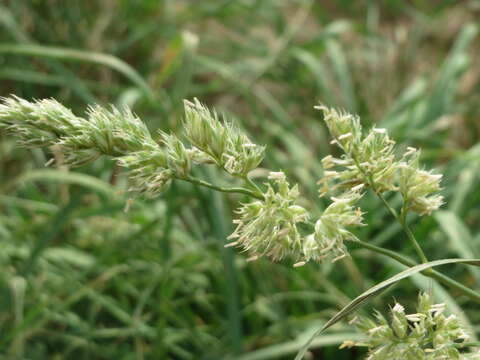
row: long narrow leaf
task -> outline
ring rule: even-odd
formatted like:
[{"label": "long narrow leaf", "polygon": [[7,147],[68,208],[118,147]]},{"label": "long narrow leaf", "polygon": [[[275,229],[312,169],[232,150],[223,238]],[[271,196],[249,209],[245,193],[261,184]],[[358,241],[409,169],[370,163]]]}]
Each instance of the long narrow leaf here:
[{"label": "long narrow leaf", "polygon": [[[234,359],[237,360],[265,360],[282,358],[288,355],[293,354],[302,347],[303,337],[295,340],[274,345],[250,352]],[[361,341],[363,338],[360,334],[351,332],[353,333],[342,333],[325,335],[314,340],[311,346],[314,348],[341,344],[345,341],[349,340],[354,341]]]},{"label": "long narrow leaf", "polygon": [[40,170],[34,170],[24,173],[15,180],[15,184],[24,184],[29,182],[40,181],[55,182],[79,185],[105,195],[112,198],[118,197],[115,188],[106,182],[92,176],[76,172],[69,172],[52,169],[42,169]]},{"label": "long narrow leaf", "polygon": [[151,100],[153,97],[153,92],[149,86],[138,72],[125,62],[114,56],[107,54],[75,49],[55,47],[37,45],[25,44],[0,44],[0,53],[9,53],[23,55],[27,55],[65,60],[85,62],[95,63],[109,67],[121,73],[139,87]]}]

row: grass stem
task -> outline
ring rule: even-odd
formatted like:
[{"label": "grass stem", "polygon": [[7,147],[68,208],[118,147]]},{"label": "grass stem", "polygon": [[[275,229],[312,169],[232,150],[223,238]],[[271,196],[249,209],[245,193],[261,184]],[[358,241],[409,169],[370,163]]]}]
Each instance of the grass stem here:
[{"label": "grass stem", "polygon": [[222,187],[218,186],[197,178],[191,177],[186,178],[179,178],[179,180],[190,182],[190,183],[206,187],[220,192],[231,193],[239,193],[244,194],[257,199],[262,200],[264,199],[263,195],[258,191],[253,191],[245,188],[239,187]]}]

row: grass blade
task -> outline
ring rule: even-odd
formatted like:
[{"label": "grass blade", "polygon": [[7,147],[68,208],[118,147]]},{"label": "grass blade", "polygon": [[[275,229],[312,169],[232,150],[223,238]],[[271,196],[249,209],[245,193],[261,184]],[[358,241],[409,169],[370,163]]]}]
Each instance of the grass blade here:
[{"label": "grass blade", "polygon": [[114,188],[109,184],[95,177],[80,173],[60,171],[51,169],[44,169],[40,170],[35,170],[27,172],[16,179],[13,183],[20,184],[36,181],[49,181],[79,185],[85,187],[113,198],[117,196]]},{"label": "grass blade", "polygon": [[5,53],[34,56],[64,60],[87,62],[98,64],[112,68],[122,74],[140,88],[150,99],[154,98],[152,90],[139,73],[126,63],[118,58],[108,54],[86,51],[75,49],[55,47],[26,44],[0,44],[0,53]]},{"label": "grass blade", "polygon": [[[205,198],[209,204],[207,207],[210,217],[210,222],[212,226],[214,235],[219,243],[222,255],[225,273],[225,280],[224,290],[226,297],[226,309],[228,321],[228,330],[233,353],[238,354],[242,353],[243,347],[242,341],[243,335],[243,328],[242,330],[240,303],[238,276],[234,260],[234,253],[232,249],[223,247],[230,232],[229,228],[231,223],[230,219],[228,219],[225,202],[221,195],[217,192],[213,192],[209,191]],[[206,175],[208,179],[214,178],[216,175],[210,172]],[[223,214],[223,216],[218,216],[218,214]]]},{"label": "grass blade", "polygon": [[348,64],[345,54],[339,42],[332,39],[326,40],[326,51],[331,63],[332,69],[338,81],[340,89],[340,95],[344,102],[344,106],[351,112],[356,112],[357,108],[357,100],[355,95],[351,73]]}]

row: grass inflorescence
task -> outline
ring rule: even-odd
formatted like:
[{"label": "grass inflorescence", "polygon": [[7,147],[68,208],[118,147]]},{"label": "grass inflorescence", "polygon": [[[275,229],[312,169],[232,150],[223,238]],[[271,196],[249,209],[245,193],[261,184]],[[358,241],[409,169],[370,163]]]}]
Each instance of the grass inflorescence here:
[{"label": "grass inflorescence", "polygon": [[[1,96],[11,98],[12,93],[35,104],[35,99],[56,99],[55,126],[21,130],[10,135],[0,130],[0,232],[1,254],[0,354],[9,358],[113,358],[117,357],[191,359],[202,358],[291,359],[313,331],[370,286],[422,261],[404,229],[406,224],[429,261],[448,257],[475,258],[480,254],[478,231],[478,93],[476,4],[472,2],[431,4],[424,2],[367,3],[295,1],[139,2],[92,1],[75,3],[6,1],[0,8]],[[360,117],[364,135],[372,128],[388,130],[389,140],[396,140],[395,150],[385,152],[372,173],[382,185],[377,189],[403,223],[398,222],[366,183],[360,200],[336,205],[344,207],[346,225],[361,205],[363,226],[348,226],[341,241],[318,237],[324,247],[339,250],[330,257],[319,256],[311,235],[339,225],[329,207],[334,205],[327,195],[319,199],[317,180],[338,169],[324,167],[342,154],[332,140],[320,114],[311,107],[320,99],[328,108],[343,109]],[[283,172],[290,187],[299,184],[295,205],[309,211],[307,220],[301,211],[287,226],[303,235],[310,262],[300,267],[306,259],[294,256],[272,264],[267,258],[245,263],[253,255],[239,254],[240,248],[224,248],[228,236],[235,232],[236,207],[264,200],[258,192],[277,191],[276,179],[269,180],[266,168]],[[472,299],[447,280],[446,288],[417,274],[372,301],[383,314],[394,300],[413,310],[418,287],[432,292],[435,303],[444,303],[468,331],[473,350],[479,317]],[[196,110],[195,96],[230,129],[232,145],[222,150],[207,149],[208,158],[190,148],[193,139],[181,134],[185,126],[184,99]],[[345,340],[362,341],[361,334],[344,322],[312,340],[311,357],[355,359],[367,354],[363,349],[337,350]],[[433,269],[432,277],[437,270],[473,291],[480,278],[478,268],[459,265]],[[416,184],[428,180],[437,193],[437,174],[444,174],[441,183],[444,206],[434,211],[441,201],[425,203]],[[398,183],[400,166],[393,175],[386,170],[394,161],[416,175]],[[95,118],[97,126],[77,133],[76,124]],[[375,149],[385,137],[379,132],[364,148]],[[175,180],[170,171],[183,176],[187,173],[202,182]],[[25,151],[15,146],[20,136],[31,149]],[[362,246],[361,241],[379,251],[398,258],[380,255]],[[322,184],[340,192],[343,186],[330,181]],[[246,162],[234,162],[239,151],[248,155]],[[407,211],[401,212],[404,198],[412,199]],[[65,133],[73,136],[64,144],[57,144]],[[245,180],[241,173],[258,166]],[[67,129],[63,118],[76,118]],[[237,141],[259,146],[235,147]],[[37,146],[48,146],[50,151],[40,151]],[[147,182],[160,185],[146,189]],[[234,188],[229,194],[215,192]],[[89,143],[88,151],[79,145]]]}]

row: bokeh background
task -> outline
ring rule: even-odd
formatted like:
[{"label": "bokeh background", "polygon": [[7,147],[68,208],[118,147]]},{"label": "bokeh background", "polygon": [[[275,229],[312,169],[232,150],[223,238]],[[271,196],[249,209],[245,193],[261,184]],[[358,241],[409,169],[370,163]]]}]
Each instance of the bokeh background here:
[{"label": "bokeh background", "polygon": [[[448,257],[479,257],[480,253],[480,72],[479,1],[377,1],[221,0],[3,0],[0,4],[0,96],[14,94],[29,99],[53,97],[81,115],[90,103],[130,105],[152,130],[178,131],[182,125],[182,100],[196,98],[239,122],[256,143],[268,145],[263,167],[283,171],[301,186],[303,204],[320,213],[327,203],[318,197],[316,181],[322,176],[320,159],[333,150],[318,112],[312,108],[318,101],[359,114],[364,125],[387,127],[398,143],[423,148],[423,162],[446,175],[443,182],[447,204],[435,216],[412,220],[416,235],[432,260]],[[361,291],[403,269],[388,259],[351,247],[352,257],[334,264],[311,264],[292,270],[290,262],[274,264],[264,259],[247,264],[245,255],[223,247],[232,228],[231,213],[241,197],[225,196],[176,182],[168,193],[156,199],[136,199],[125,213],[127,178],[108,158],[78,169],[43,166],[53,155],[61,163],[59,152],[19,149],[12,138],[0,133],[0,355],[7,359],[291,359],[311,333]],[[390,289],[360,312],[371,313],[373,307],[383,310],[396,299],[408,305],[415,302],[418,289],[433,287],[437,300],[446,302],[475,333],[480,327],[478,306],[417,276]],[[375,198],[366,196],[362,201],[368,225],[356,233],[362,240],[414,255],[403,234]],[[362,359],[361,350],[338,350],[342,341],[359,337],[345,321],[315,340],[308,359]],[[471,287],[479,286],[480,271],[458,266],[443,268],[446,273]],[[198,175],[223,181],[225,176],[212,170]]]}]

